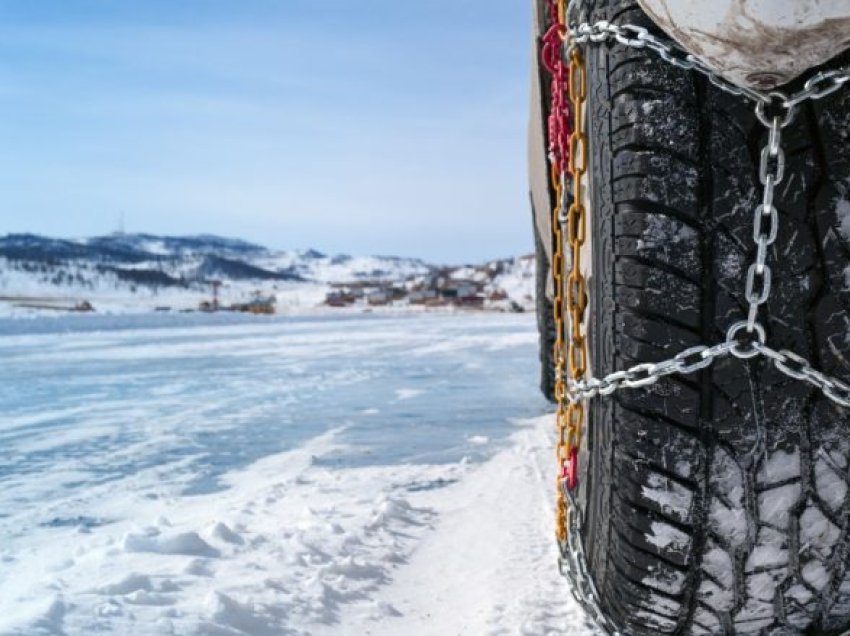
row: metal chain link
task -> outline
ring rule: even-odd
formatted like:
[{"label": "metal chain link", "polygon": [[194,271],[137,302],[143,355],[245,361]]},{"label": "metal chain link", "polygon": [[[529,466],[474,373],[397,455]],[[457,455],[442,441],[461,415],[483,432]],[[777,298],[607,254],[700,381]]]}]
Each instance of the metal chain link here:
[{"label": "metal chain link", "polygon": [[[772,272],[766,261],[768,247],[775,242],[778,234],[778,211],[773,203],[775,186],[783,181],[785,166],[785,153],[781,146],[781,130],[792,121],[794,114],[794,107],[788,108],[784,117],[775,114],[769,121],[765,115],[764,102],[757,102],[756,113],[758,118],[769,130],[767,143],[762,149],[760,156],[759,178],[763,188],[763,201],[754,209],[753,235],[757,248],[756,260],[749,267],[746,278],[745,297],[749,305],[747,324],[748,333],[755,329],[760,306],[768,301],[771,289]],[[768,223],[768,228],[763,227],[766,219]]]},{"label": "metal chain link", "polygon": [[[578,457],[585,415],[583,402],[568,399],[567,379],[572,383],[583,380],[587,370],[587,343],[582,331],[587,305],[586,283],[581,270],[581,251],[586,238],[587,214],[584,204],[584,179],[588,162],[587,138],[584,128],[584,105],[587,93],[586,70],[580,49],[571,46],[566,56],[561,53],[554,60],[551,49],[556,42],[561,50],[567,33],[565,0],[549,0],[548,6],[551,25],[544,37],[543,62],[552,75],[549,127],[549,153],[551,165],[551,185],[556,198],[552,218],[553,257],[552,271],[555,336],[554,350],[555,372],[554,394],[558,405],[556,414],[558,475],[556,481],[556,532],[560,554],[559,564],[561,573],[569,579],[572,594],[598,628],[609,633],[616,633],[613,625],[601,610],[595,585],[588,571],[583,542],[581,512],[573,497],[578,478]],[[565,339],[564,289],[565,285],[569,322],[569,344]],[[572,175],[572,197],[566,190],[567,175]],[[571,248],[565,254],[564,235]],[[564,57],[568,59],[567,73],[564,75]],[[570,98],[567,105],[564,101],[564,93]]]},{"label": "metal chain link", "polygon": [[[582,381],[587,372],[588,352],[586,339],[583,329],[587,307],[587,285],[582,269],[582,249],[586,241],[587,213],[584,203],[584,179],[588,166],[587,138],[584,128],[584,107],[587,95],[586,69],[581,51],[576,46],[569,49],[569,78],[568,87],[573,125],[569,143],[569,160],[566,171],[572,176],[572,187],[571,200],[566,216],[561,218],[570,248],[569,253],[567,288],[567,307],[569,315],[569,338],[567,348],[568,382]],[[568,405],[566,427],[561,429],[562,435],[559,441],[559,459],[561,463],[561,476],[568,490],[574,489],[578,481],[578,454],[581,443],[585,418],[585,411],[583,403],[570,400],[565,394],[565,401]]]},{"label": "metal chain link", "polygon": [[[598,44],[611,39],[623,45],[638,49],[648,48],[676,67],[701,73],[715,86],[728,93],[754,100],[756,117],[767,129],[767,141],[760,154],[759,179],[763,187],[762,202],[754,209],[753,236],[757,254],[746,274],[745,297],[749,306],[747,319],[735,323],[729,328],[724,342],[711,346],[701,345],[690,348],[658,363],[644,363],[597,378],[584,378],[587,360],[586,342],[581,338],[583,351],[580,365],[575,363],[574,353],[563,354],[563,310],[560,311],[560,348],[556,345],[556,393],[559,403],[559,415],[591,398],[609,395],[620,389],[646,387],[669,375],[694,373],[729,355],[744,360],[760,355],[771,361],[776,369],[790,378],[809,383],[838,405],[850,408],[850,385],[817,370],[804,358],[788,350],[776,350],[766,345],[766,331],[758,321],[759,308],[767,302],[771,289],[771,270],[767,263],[768,248],[776,241],[779,227],[778,211],[773,202],[775,188],[784,178],[785,156],[781,143],[782,130],[792,121],[796,106],[806,100],[817,100],[835,92],[850,80],[847,69],[822,71],[810,78],[799,91],[789,96],[779,92],[764,93],[728,82],[697,59],[674,44],[657,39],[643,27],[628,24],[618,26],[602,20],[593,24],[583,23],[566,30],[567,49],[571,62],[579,44]],[[574,497],[576,481],[567,478],[562,450],[564,425],[559,419],[559,458],[558,531],[561,573],[570,581],[572,594],[599,631],[616,636],[623,635],[601,609],[600,596],[590,573],[583,538],[582,513]],[[563,302],[561,284],[569,271],[571,287],[577,260],[575,249],[565,260],[561,243],[565,221],[574,249],[578,231],[563,213],[566,196],[562,179],[556,179],[553,163],[553,181],[560,185],[553,221],[553,237],[558,240],[553,265],[556,302]],[[580,114],[570,138],[570,169],[575,167],[572,138],[578,134],[583,141],[581,166],[586,170],[587,144]],[[559,0],[556,16],[561,22],[572,11],[563,9],[563,0]],[[584,320],[585,296],[582,311],[571,315],[571,335],[575,334],[575,315]],[[565,392],[563,386],[565,356],[571,369]],[[573,203],[582,201],[581,181],[573,190]],[[581,237],[583,244],[586,212],[582,204]],[[570,465],[572,472],[577,470],[577,458]],[[572,374],[576,366],[583,372],[579,375]],[[570,70],[570,84],[572,89],[574,72]],[[583,99],[576,109],[581,113]],[[570,402],[564,410],[564,397]],[[555,273],[555,261],[560,273]]]},{"label": "metal chain link", "polygon": [[[780,95],[782,93],[767,93],[732,83],[719,75],[695,56],[687,52],[673,42],[660,39],[649,32],[647,28],[631,24],[617,25],[604,20],[593,23],[583,23],[571,26],[569,30],[571,41],[576,45],[590,43],[596,44],[611,40],[634,49],[650,49],[660,56],[663,60],[681,69],[695,71],[707,77],[712,84],[730,94],[745,97],[755,102],[773,103],[771,94]],[[850,70],[844,68],[822,71],[816,74],[805,82],[803,89],[789,96],[783,95],[783,106],[791,108],[808,99],[814,100],[823,98],[839,89],[850,80]]]},{"label": "metal chain link", "polygon": [[551,75],[551,101],[548,122],[549,160],[551,165],[550,184],[554,193],[555,201],[551,216],[553,251],[551,270],[553,287],[553,317],[555,329],[555,338],[553,346],[554,374],[554,395],[557,403],[556,428],[558,439],[556,446],[559,469],[556,479],[556,536],[559,542],[567,540],[568,524],[567,500],[560,486],[563,477],[564,465],[571,460],[567,445],[572,411],[579,410],[583,415],[583,405],[572,403],[568,400],[567,381],[567,346],[565,340],[565,317],[564,290],[571,264],[564,250],[564,225],[567,213],[566,177],[569,163],[570,141],[572,137],[569,106],[566,99],[570,74],[561,50],[566,32],[566,19],[563,1],[549,0],[548,7],[551,26],[543,37],[542,62]]},{"label": "metal chain link", "polygon": [[563,493],[568,502],[568,510],[567,514],[568,526],[567,540],[559,543],[560,556],[559,561],[559,569],[561,574],[571,582],[570,589],[573,597],[586,612],[588,617],[597,630],[614,636],[618,636],[622,634],[601,608],[599,601],[600,596],[593,579],[588,569],[588,562],[584,545],[582,513],[574,497],[573,491],[563,487]]},{"label": "metal chain link", "polygon": [[[749,359],[759,354],[772,361],[776,369],[791,378],[808,382],[822,391],[825,396],[841,406],[850,408],[850,385],[824,374],[813,367],[809,361],[788,350],[775,350],[758,339],[746,345],[737,340],[727,341],[711,347],[701,345],[688,349],[667,360],[657,363],[645,363],[636,365],[626,370],[614,372],[598,379],[592,378],[573,384],[570,399],[583,400],[609,395],[622,388],[638,388],[652,385],[665,376],[675,374],[690,374],[709,366],[717,359],[732,355],[741,359]],[[732,326],[739,331],[747,327],[747,323],[742,321]]]},{"label": "metal chain link", "polygon": [[[756,118],[767,130],[767,140],[760,154],[759,179],[763,189],[761,203],[754,209],[753,236],[756,247],[756,257],[746,272],[745,297],[749,307],[746,322],[733,324],[727,333],[725,342],[713,347],[701,346],[690,349],[659,363],[642,363],[627,370],[615,372],[601,379],[593,378],[569,382],[569,401],[578,402],[599,395],[609,395],[622,388],[637,388],[656,383],[661,377],[677,373],[690,373],[708,366],[717,358],[730,353],[744,359],[766,354],[765,329],[758,321],[759,309],[769,300],[772,284],[772,272],[767,262],[768,248],[777,240],[779,225],[778,211],[774,203],[775,187],[783,181],[785,172],[785,155],[782,145],[782,130],[793,121],[797,105],[807,100],[817,100],[831,94],[850,81],[850,73],[845,69],[821,71],[805,82],[802,89],[790,96],[778,91],[765,93],[733,84],[719,76],[696,58],[672,43],[663,41],[653,35],[644,27],[628,24],[616,25],[606,21],[570,26],[569,32],[573,45],[613,41],[635,49],[650,49],[666,61],[682,69],[696,71],[706,76],[712,84],[728,93],[754,100]],[[847,387],[842,382],[811,369],[826,382],[812,382],[812,373],[803,378],[787,373],[784,363],[775,367],[792,378],[809,381],[834,403],[847,408],[846,393],[839,387]],[[738,334],[745,330],[749,339],[739,339]],[[700,360],[690,363],[685,360],[699,355]]]}]

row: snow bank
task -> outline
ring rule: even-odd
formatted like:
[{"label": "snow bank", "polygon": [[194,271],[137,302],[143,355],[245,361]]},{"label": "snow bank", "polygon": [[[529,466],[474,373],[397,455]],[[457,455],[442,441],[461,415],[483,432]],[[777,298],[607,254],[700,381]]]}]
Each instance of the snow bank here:
[{"label": "snow bank", "polygon": [[550,417],[522,422],[512,444],[483,464],[409,465],[343,469],[329,468],[326,460],[350,450],[340,444],[338,429],[316,438],[297,450],[268,457],[225,477],[226,490],[209,495],[176,497],[114,496],[101,501],[103,519],[126,519],[89,530],[79,529],[61,542],[34,543],[23,553],[0,557],[15,573],[14,580],[0,576],[0,633],[132,634],[457,634],[461,633],[590,634],[556,569],[556,551],[552,539]]},{"label": "snow bank", "polygon": [[[381,636],[430,636],[434,634],[521,634],[531,636],[593,634],[557,570],[557,552],[553,536],[554,528],[550,431],[555,430],[550,415],[517,423],[522,427],[513,437],[513,444],[482,465],[470,469],[458,482],[440,489],[426,490],[411,498],[413,504],[434,511],[433,531],[424,535],[403,566],[394,571],[392,581],[368,598],[348,605],[342,619],[345,630],[332,625],[315,630],[316,635],[348,633]],[[392,609],[392,613],[381,613],[379,608]]]}]

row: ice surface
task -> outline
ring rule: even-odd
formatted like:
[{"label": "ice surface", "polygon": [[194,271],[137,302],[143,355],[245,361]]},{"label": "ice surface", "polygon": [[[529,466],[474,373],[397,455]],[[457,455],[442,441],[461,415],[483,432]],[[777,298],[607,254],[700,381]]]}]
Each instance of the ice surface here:
[{"label": "ice surface", "polygon": [[[129,634],[407,634],[462,633],[589,634],[557,570],[551,504],[551,418],[522,419],[549,409],[537,394],[533,318],[519,316],[461,315],[433,317],[260,320],[221,324],[120,328],[8,335],[0,339],[0,406],[5,414],[0,429],[0,633]],[[397,391],[415,389],[422,392],[400,401]],[[482,337],[500,346],[480,347]],[[410,352],[434,347],[428,356]]]}]

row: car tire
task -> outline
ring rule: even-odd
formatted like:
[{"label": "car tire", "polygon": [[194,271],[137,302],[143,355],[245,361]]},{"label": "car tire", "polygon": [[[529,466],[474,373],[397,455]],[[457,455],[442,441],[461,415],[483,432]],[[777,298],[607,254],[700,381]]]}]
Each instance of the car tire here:
[{"label": "car tire", "polygon": [[[628,634],[760,634],[839,633],[850,625],[850,411],[837,406],[811,386],[783,375],[761,357],[745,361],[729,356],[694,374],[669,376],[648,388],[623,390],[591,402],[586,437],[588,461],[582,466],[580,496],[588,561],[605,613]],[[729,325],[745,316],[744,277],[754,254],[752,217],[761,195],[757,161],[766,136],[749,102],[721,91],[700,75],[668,65],[652,52],[608,43],[585,46],[588,80],[587,116],[590,147],[592,267],[589,279],[588,336],[592,371],[597,377],[644,362],[658,362],[694,345],[722,343]],[[769,252],[774,289],[760,318],[772,347],[794,350],[827,374],[850,381],[850,88],[801,106],[784,134],[786,176],[775,197],[780,213],[780,236]],[[582,3],[583,20],[638,24],[665,38],[632,0],[600,0]],[[551,370],[552,325],[546,322],[545,284],[538,279],[538,310],[542,361]]]}]

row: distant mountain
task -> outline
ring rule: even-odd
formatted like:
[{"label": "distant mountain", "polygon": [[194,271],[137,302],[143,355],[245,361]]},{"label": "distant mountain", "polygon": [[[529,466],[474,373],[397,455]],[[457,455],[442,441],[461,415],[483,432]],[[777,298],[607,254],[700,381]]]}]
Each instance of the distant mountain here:
[{"label": "distant mountain", "polygon": [[120,298],[153,298],[158,307],[162,299],[190,298],[194,306],[201,295],[209,295],[212,281],[221,281],[223,295],[235,301],[257,292],[293,298],[293,304],[314,305],[322,301],[327,290],[344,285],[364,285],[413,287],[420,281],[438,276],[504,278],[504,288],[510,288],[523,297],[522,304],[527,304],[528,264],[512,265],[512,258],[475,267],[448,268],[432,265],[418,259],[389,256],[358,257],[345,254],[329,255],[315,250],[279,251],[241,240],[210,235],[179,236],[115,233],[110,235],[80,239],[62,239],[29,234],[11,234],[0,237],[0,302],[13,302],[22,298],[58,298],[93,300],[101,304]]},{"label": "distant mountain", "polygon": [[76,240],[51,238],[30,234],[12,234],[0,237],[0,258],[5,258],[7,267],[41,272],[48,276],[70,266],[79,271],[111,272],[121,279],[154,286],[183,285],[206,282],[215,279],[246,280],[314,281],[331,282],[385,277],[394,280],[427,272],[432,268],[419,260],[394,257],[355,258],[347,255],[329,256],[315,250],[297,251],[274,251],[262,246],[240,240],[209,235],[180,237],[116,233],[110,235]]},{"label": "distant mountain", "polygon": [[226,238],[208,234],[180,237],[139,234],[114,233],[106,236],[85,239],[84,242],[92,247],[110,250],[118,250],[122,248],[133,251],[164,256],[177,256],[205,254],[235,258],[242,257],[250,258],[269,253],[267,248],[240,239]]},{"label": "distant mountain", "polygon": [[48,263],[65,260],[80,260],[92,262],[133,264],[164,259],[173,260],[189,256],[206,254],[236,258],[255,257],[268,254],[268,249],[243,241],[207,235],[188,237],[162,237],[145,234],[116,234],[79,240],[57,239],[31,234],[10,234],[0,238],[0,256],[13,260],[23,260]]}]

